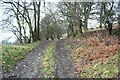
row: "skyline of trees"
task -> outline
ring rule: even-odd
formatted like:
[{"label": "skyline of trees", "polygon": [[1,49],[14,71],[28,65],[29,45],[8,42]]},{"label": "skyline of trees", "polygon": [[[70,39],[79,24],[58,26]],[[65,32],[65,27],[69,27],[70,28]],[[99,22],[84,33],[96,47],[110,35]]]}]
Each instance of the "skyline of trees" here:
[{"label": "skyline of trees", "polygon": [[[100,25],[99,26],[101,30],[103,26],[101,25],[105,25],[104,26],[110,35],[112,35],[112,26],[115,21],[119,22],[119,8],[120,2],[78,2],[64,2],[54,3],[46,2],[43,0],[36,1],[32,1],[28,2],[24,0],[15,1],[11,1],[10,0],[6,1],[1,1],[2,6],[3,4],[4,15],[7,16],[3,19],[2,20],[0,25],[1,25],[4,30],[4,28],[7,29],[9,31],[13,32],[16,36],[20,43],[21,44],[34,42],[40,40],[47,40],[49,39],[54,40],[58,39],[59,40],[62,36],[63,34],[67,34],[69,38],[71,36],[73,36],[74,37],[78,35],[82,35],[84,31],[85,32],[89,31],[88,28],[88,20],[94,20],[98,21]],[[13,24],[15,22],[15,20],[17,25]]]}]

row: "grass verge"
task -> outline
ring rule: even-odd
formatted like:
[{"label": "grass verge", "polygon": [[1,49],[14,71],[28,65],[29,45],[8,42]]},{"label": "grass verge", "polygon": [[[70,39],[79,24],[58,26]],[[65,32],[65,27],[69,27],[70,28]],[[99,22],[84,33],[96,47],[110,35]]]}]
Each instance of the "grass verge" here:
[{"label": "grass verge", "polygon": [[[115,52],[117,53],[111,56],[109,52],[109,57],[107,57],[97,58],[92,61],[88,58],[88,54],[92,55],[94,53],[89,53],[91,50],[88,50],[88,47],[85,47],[81,46],[81,47],[76,49],[72,54],[71,57],[72,55],[73,60],[75,63],[75,73],[76,73],[78,77],[87,78],[112,78],[117,77],[119,69],[118,66],[119,68],[118,62],[119,56],[118,58],[120,51],[120,50],[118,50]],[[87,51],[86,55],[84,51],[86,50],[90,51],[88,53]],[[107,53],[103,54],[101,54],[99,55],[104,55],[104,57]],[[98,55],[98,54],[95,54],[95,56]]]},{"label": "grass verge", "polygon": [[0,59],[1,57],[0,62],[1,63],[3,64],[0,64],[0,67],[2,67],[8,72],[12,71],[17,63],[22,59],[24,58],[26,54],[34,48],[38,46],[37,45],[40,43],[38,42],[36,42],[34,43],[22,45],[3,45],[1,50],[0,53]]},{"label": "grass verge", "polygon": [[55,66],[55,60],[54,56],[55,48],[55,43],[51,43],[46,49],[46,51],[42,59],[42,70],[44,74],[45,77],[52,77],[53,78],[55,74],[55,68],[54,70]]},{"label": "grass verge", "polygon": [[108,60],[110,61],[105,64],[102,63],[98,60],[97,60],[92,64],[90,64],[92,65],[88,67],[88,65],[85,65],[82,67],[81,76],[87,78],[95,78],[93,77],[98,78],[113,78],[117,77],[118,73],[118,54],[115,55]]},{"label": "grass verge", "polygon": [[[97,34],[93,36],[91,36],[89,37],[84,40],[84,44],[86,44],[86,46],[82,46],[84,45],[82,43],[81,46],[76,49],[73,49],[72,53],[72,57],[74,62],[75,74],[76,72],[77,77],[88,78],[112,78],[117,77],[119,69],[118,71],[118,66],[119,68],[118,61],[119,59],[118,54],[120,53],[119,48],[120,45],[117,43],[119,42],[117,37],[108,35],[107,34],[102,36],[101,34],[101,36]],[[102,37],[102,39],[99,38]]]}]

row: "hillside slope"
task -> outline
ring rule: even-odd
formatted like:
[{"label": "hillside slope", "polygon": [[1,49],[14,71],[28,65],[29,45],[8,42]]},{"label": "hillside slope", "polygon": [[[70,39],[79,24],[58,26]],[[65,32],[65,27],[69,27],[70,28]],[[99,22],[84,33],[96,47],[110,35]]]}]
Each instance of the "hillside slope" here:
[{"label": "hillside slope", "polygon": [[102,30],[98,32],[89,32],[89,36],[88,33],[85,33],[84,36],[80,37],[64,39],[56,41],[41,41],[38,47],[29,52],[27,56],[24,57],[21,61],[17,63],[16,68],[14,68],[14,70],[9,73],[4,74],[3,77],[24,78],[109,78],[118,77],[119,69],[118,60],[120,59],[118,54],[120,54],[120,47],[119,38],[115,36],[111,36],[103,34]]}]

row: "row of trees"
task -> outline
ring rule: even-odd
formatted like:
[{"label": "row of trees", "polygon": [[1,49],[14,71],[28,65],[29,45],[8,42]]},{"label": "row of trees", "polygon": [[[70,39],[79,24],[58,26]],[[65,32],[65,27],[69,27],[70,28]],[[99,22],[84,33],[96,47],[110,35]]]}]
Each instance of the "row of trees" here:
[{"label": "row of trees", "polygon": [[[10,29],[10,31],[12,31],[16,36],[21,44],[23,43],[23,39],[24,39],[24,43],[25,43],[29,42],[27,43],[33,42],[37,40],[41,40],[39,33],[40,35],[40,11],[41,1],[37,2],[32,2],[28,3],[25,1],[23,2],[19,0],[17,1],[2,1],[3,6],[6,6],[2,8],[6,9],[5,10],[5,12],[3,12],[7,15],[6,19],[4,19],[2,20],[4,28]],[[29,34],[29,36],[27,36],[27,35],[27,30]],[[16,24],[18,25],[15,25],[15,23],[16,21],[17,22]],[[32,18],[33,17],[35,18]]]},{"label": "row of trees", "polygon": [[[77,35],[82,35],[83,31],[88,31],[88,20],[91,19],[97,20],[100,24],[100,28],[102,28],[103,24],[104,26],[111,36],[112,32],[112,26],[113,22],[117,21],[120,23],[120,18],[119,10],[120,2],[96,2],[98,3],[90,2],[59,2],[58,4],[46,2],[43,0],[27,2],[24,0],[12,1],[8,0],[10,1],[1,1],[2,7],[3,9],[4,7],[4,12],[5,18],[0,22],[2,22],[1,25],[13,32],[16,36],[21,44],[24,43],[28,43],[33,42],[38,40],[42,40],[46,39],[46,40],[50,39],[54,40],[55,39],[60,39],[61,36],[66,33],[67,33],[69,38],[71,36],[75,37]],[[16,21],[16,25],[15,23]]]},{"label": "row of trees", "polygon": [[88,21],[89,19],[93,19],[97,20],[100,24],[100,28],[102,28],[103,24],[105,27],[107,31],[108,29],[108,31],[111,36],[112,32],[112,26],[113,22],[117,21],[118,19],[118,22],[120,18],[117,17],[120,16],[119,12],[120,12],[119,10],[120,2],[119,3],[111,2],[100,2],[96,3],[92,2],[81,2],[77,3],[79,2],[68,3],[64,2],[65,3],[60,3],[59,6],[60,10],[65,17],[66,15],[67,20],[68,18],[69,23],[68,30],[68,34],[71,33],[72,33],[73,36],[75,36],[79,34],[82,34],[84,29],[84,31],[88,31]]}]

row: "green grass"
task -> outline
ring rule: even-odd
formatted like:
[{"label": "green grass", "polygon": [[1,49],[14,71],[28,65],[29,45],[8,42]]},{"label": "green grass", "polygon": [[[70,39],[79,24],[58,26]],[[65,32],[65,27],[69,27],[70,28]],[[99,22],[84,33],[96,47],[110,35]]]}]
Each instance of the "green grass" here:
[{"label": "green grass", "polygon": [[93,64],[91,64],[93,65],[89,67],[87,66],[83,66],[82,69],[81,76],[84,78],[113,78],[117,76],[119,70],[118,69],[118,54],[115,55],[111,58],[110,59],[108,63],[104,64],[100,63],[102,62],[97,61]]},{"label": "green grass", "polygon": [[2,46],[2,50],[0,52],[0,56],[2,59],[0,62],[1,63],[3,64],[0,64],[0,66],[4,67],[8,73],[9,72],[12,71],[17,63],[22,59],[24,58],[26,54],[34,48],[38,46],[37,45],[40,43],[38,42],[33,43],[24,45],[4,45]]},{"label": "green grass", "polygon": [[54,56],[55,48],[55,43],[51,43],[46,49],[45,55],[43,56],[42,61],[42,70],[44,74],[45,77],[54,77],[55,73],[55,60]]},{"label": "green grass", "polygon": [[0,68],[2,65],[2,46],[0,46]]},{"label": "green grass", "polygon": [[[84,60],[87,56],[85,53],[83,56],[79,57],[78,55],[72,54],[71,55],[73,61],[74,61],[79,58],[80,61]],[[87,45],[81,45],[78,47],[83,49],[83,51],[89,48],[91,46]]]},{"label": "green grass", "polygon": [[[120,57],[119,53],[120,55],[120,50],[119,50],[116,52],[118,53],[113,56],[109,57],[107,63],[103,64],[105,63],[103,63],[99,60],[97,60],[94,62],[89,66],[84,64],[80,69],[81,69],[81,72],[78,74],[81,75],[82,78],[113,78],[117,76],[118,74],[119,69],[118,71],[119,68],[117,67],[119,67],[118,62],[119,59],[120,61]],[[78,61],[82,61],[86,58],[88,57],[85,55],[76,57],[78,56],[74,54],[71,54],[73,61],[80,60]],[[83,45],[79,48],[83,48],[81,49],[85,50],[91,46],[88,46],[84,45],[83,47]],[[106,58],[105,60],[107,60]]]}]

